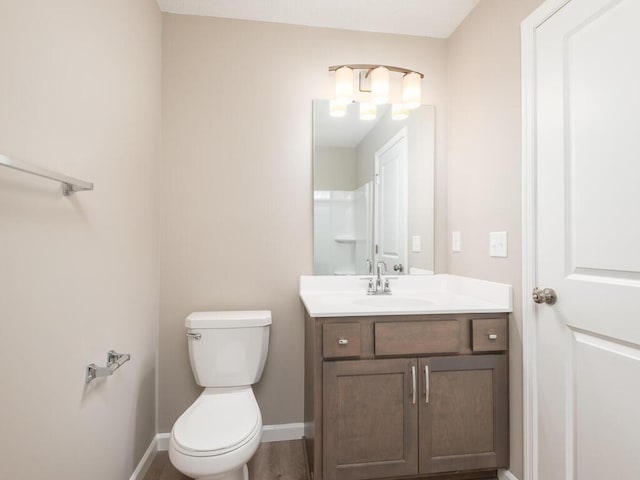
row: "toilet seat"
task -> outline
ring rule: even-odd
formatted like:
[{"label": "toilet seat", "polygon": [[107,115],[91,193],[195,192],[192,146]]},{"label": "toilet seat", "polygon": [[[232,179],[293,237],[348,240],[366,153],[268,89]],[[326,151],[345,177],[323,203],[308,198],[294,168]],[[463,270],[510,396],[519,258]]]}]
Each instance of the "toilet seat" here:
[{"label": "toilet seat", "polygon": [[245,387],[238,389],[206,389],[191,406],[180,417],[176,422],[171,433],[173,444],[177,451],[187,456],[206,457],[223,455],[240,448],[260,434],[262,426],[261,415],[251,387]]}]

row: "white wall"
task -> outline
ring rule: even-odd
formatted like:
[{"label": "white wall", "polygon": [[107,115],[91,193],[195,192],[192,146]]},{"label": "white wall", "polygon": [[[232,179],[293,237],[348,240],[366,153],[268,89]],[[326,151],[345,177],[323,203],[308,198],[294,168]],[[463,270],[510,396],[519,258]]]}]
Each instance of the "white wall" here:
[{"label": "white wall", "polygon": [[[3,0],[0,4],[0,153],[95,182],[95,190],[64,198],[57,183],[0,167],[0,478],[27,480],[58,479],[81,480],[128,479],[156,432],[156,360],[159,286],[156,208],[156,174],[160,143],[160,78],[161,16],[153,0]],[[87,363],[104,364],[110,348],[130,353],[133,359],[112,377],[85,387],[84,376]]]},{"label": "white wall", "polygon": [[[521,114],[520,85],[520,24],[543,0],[482,0],[447,41],[448,73],[448,123],[447,127],[448,209],[449,231],[461,231],[462,252],[448,254],[449,273],[475,277],[513,284],[515,297],[514,310],[510,323],[511,441],[511,471],[522,480],[523,464],[522,435],[522,365],[521,284]],[[489,258],[489,231],[508,231],[509,258]]]},{"label": "white wall", "polygon": [[[191,375],[184,332],[184,318],[190,311],[202,309],[269,309],[274,312],[269,357],[263,378],[256,391],[266,424],[298,422],[303,420],[303,311],[297,292],[298,275],[312,273],[312,99],[327,97],[328,66],[343,63],[380,63],[406,66],[425,73],[424,103],[436,106],[437,122],[444,125],[445,83],[445,41],[426,38],[354,32],[254,22],[164,14],[163,29],[163,140],[162,231],[159,429],[166,432],[200,392]],[[443,173],[444,127],[436,137],[437,170]],[[435,219],[444,223],[444,202]],[[443,250],[444,236],[437,245]]]},{"label": "white wall", "polygon": [[[314,191],[314,252],[314,274],[321,275],[351,275],[356,274],[356,214],[356,209],[359,204],[355,202],[360,192],[352,191],[325,191]],[[365,265],[364,257],[360,264]]]}]

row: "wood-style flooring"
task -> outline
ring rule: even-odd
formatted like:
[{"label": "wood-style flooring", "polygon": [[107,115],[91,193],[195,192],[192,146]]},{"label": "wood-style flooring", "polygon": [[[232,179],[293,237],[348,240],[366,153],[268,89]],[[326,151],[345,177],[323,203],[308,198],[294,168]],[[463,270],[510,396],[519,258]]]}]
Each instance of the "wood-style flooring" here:
[{"label": "wood-style flooring", "polygon": [[[306,480],[306,470],[304,461],[303,444],[302,440],[293,440],[291,441],[261,443],[255,455],[248,464],[249,476],[250,480]],[[190,478],[183,475],[172,466],[168,457],[168,452],[158,452],[149,470],[143,480],[187,480]]]}]

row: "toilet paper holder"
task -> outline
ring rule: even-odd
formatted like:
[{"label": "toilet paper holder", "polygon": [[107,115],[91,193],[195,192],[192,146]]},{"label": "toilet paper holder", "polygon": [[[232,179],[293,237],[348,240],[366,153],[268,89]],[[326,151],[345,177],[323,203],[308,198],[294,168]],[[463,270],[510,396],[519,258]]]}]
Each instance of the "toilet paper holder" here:
[{"label": "toilet paper holder", "polygon": [[106,367],[101,367],[97,366],[93,363],[88,365],[86,371],[86,375],[85,379],[87,385],[88,384],[95,379],[101,377],[110,376],[125,363],[131,359],[131,354],[119,353],[113,350],[110,350],[107,355],[107,363]]}]

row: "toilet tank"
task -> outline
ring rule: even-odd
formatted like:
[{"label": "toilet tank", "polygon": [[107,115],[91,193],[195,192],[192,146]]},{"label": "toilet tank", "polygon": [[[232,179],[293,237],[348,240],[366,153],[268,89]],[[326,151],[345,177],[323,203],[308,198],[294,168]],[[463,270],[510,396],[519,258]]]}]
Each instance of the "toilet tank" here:
[{"label": "toilet tank", "polygon": [[216,311],[214,312],[194,312],[187,317],[185,323],[187,330],[188,347],[191,366],[196,382],[202,387],[230,387],[252,385],[260,380],[268,354],[269,331],[271,323],[271,311]]}]

